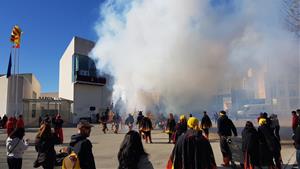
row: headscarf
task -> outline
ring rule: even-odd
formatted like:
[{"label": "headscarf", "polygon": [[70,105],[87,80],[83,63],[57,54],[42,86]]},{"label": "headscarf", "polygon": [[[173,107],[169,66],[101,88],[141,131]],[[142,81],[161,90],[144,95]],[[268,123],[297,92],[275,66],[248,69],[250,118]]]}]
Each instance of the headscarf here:
[{"label": "headscarf", "polygon": [[267,124],[267,122],[265,118],[260,118],[259,121],[259,125],[261,126]]},{"label": "headscarf", "polygon": [[197,118],[193,117],[191,117],[190,119],[189,117],[188,123],[187,123],[189,128],[196,130],[199,130],[199,122]]}]

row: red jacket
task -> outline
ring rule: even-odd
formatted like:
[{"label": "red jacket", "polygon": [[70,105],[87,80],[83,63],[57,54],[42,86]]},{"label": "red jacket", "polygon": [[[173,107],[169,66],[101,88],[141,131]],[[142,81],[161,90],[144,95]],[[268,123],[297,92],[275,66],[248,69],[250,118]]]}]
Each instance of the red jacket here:
[{"label": "red jacket", "polygon": [[297,115],[293,115],[292,118],[292,129],[295,130],[297,128],[298,124],[298,116]]},{"label": "red jacket", "polygon": [[16,123],[16,128],[24,128],[24,123],[23,119],[18,119]]}]

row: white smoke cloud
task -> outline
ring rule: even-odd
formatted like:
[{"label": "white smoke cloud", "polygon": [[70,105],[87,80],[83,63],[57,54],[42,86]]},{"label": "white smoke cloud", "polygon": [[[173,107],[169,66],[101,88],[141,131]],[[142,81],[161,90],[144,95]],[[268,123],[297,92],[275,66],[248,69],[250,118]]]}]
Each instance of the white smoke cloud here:
[{"label": "white smoke cloud", "polygon": [[263,1],[241,1],[234,0],[229,3],[210,3],[213,1],[188,0],[190,1],[158,0],[145,1],[141,0],[109,0],[101,7],[100,18],[95,27],[99,37],[98,41],[91,55],[99,61],[97,66],[100,70],[115,76],[114,97],[115,102],[120,96],[125,100],[129,110],[149,108],[157,102],[163,102],[165,110],[180,113],[191,111],[199,111],[209,107],[210,102],[214,95],[219,94],[220,90],[239,82],[232,81],[252,65],[264,65],[267,56],[275,58],[295,46],[281,26],[279,21],[280,1],[267,0]]}]

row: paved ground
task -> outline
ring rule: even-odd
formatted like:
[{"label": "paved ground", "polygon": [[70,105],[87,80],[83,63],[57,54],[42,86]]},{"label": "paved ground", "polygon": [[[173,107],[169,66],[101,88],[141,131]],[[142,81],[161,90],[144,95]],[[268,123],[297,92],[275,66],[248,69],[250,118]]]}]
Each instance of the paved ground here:
[{"label": "paved ground", "polygon": [[[100,126],[97,126],[93,128],[90,139],[93,144],[93,151],[95,158],[97,169],[116,169],[118,164],[117,159],[117,154],[121,141],[123,140],[124,134],[114,134],[110,133],[105,135],[101,132]],[[158,130],[153,131],[153,140],[154,144],[144,144],[146,150],[150,155],[150,159],[153,164],[155,169],[164,169],[170,153],[173,147],[173,144],[167,144],[167,135]],[[283,137],[282,148],[282,155],[285,168],[291,168],[295,161],[295,150],[292,144],[291,140],[289,140],[290,134],[291,133],[289,128],[282,128],[281,133]],[[5,139],[6,135],[2,129],[0,129],[0,169],[4,169],[8,168],[6,162]],[[33,169],[32,164],[37,155],[35,151],[33,146],[31,145],[24,155],[23,160],[23,169]],[[222,162],[222,157],[220,152],[219,143],[214,133],[211,136],[211,142],[218,167]],[[76,132],[76,128],[64,128],[65,140],[65,144],[56,147],[57,150],[64,146],[67,146],[67,144],[71,135]],[[31,143],[33,141],[36,133],[37,129],[31,128],[33,129],[27,129],[26,136],[24,137],[31,139]],[[211,131],[215,132],[215,128]],[[121,132],[125,134],[125,130]]]}]

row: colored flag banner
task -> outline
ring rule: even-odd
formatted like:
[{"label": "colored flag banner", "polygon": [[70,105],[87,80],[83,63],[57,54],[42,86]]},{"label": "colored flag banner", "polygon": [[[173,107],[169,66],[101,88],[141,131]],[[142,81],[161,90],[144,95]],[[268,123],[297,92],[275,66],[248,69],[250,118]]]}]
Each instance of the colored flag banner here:
[{"label": "colored flag banner", "polygon": [[21,36],[22,33],[20,27],[16,25],[13,27],[13,29],[11,35],[10,41],[14,44],[13,47],[16,48],[20,48],[20,44]]}]

